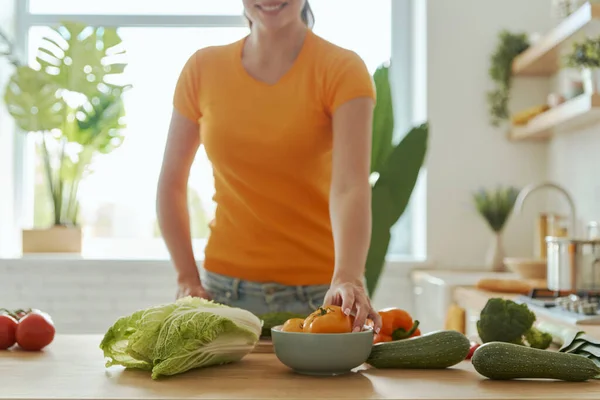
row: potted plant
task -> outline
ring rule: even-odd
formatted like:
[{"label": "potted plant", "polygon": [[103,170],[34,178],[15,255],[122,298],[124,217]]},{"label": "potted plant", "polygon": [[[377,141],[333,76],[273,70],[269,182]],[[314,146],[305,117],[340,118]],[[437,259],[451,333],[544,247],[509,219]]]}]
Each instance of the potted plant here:
[{"label": "potted plant", "polygon": [[130,86],[123,82],[126,63],[122,60],[125,53],[122,42],[115,29],[89,27],[81,23],[67,22],[53,29],[42,40],[36,56],[39,67],[35,68],[25,65],[18,65],[7,86],[4,97],[7,109],[21,131],[35,136],[37,146],[42,157],[45,177],[53,212],[53,225],[44,228],[23,230],[23,253],[53,252],[76,253],[81,251],[82,237],[78,196],[79,183],[91,172],[90,166],[96,155],[108,153],[119,147],[123,140],[122,136],[124,109],[122,95]]},{"label": "potted plant", "polygon": [[552,14],[559,22],[563,20],[571,15],[580,7],[583,2],[582,0],[552,0]]},{"label": "potted plant", "polygon": [[14,43],[10,40],[6,34],[0,29],[0,42],[3,46],[0,52],[0,57],[6,57],[7,59],[12,65],[17,66],[19,65],[18,59],[16,55]]},{"label": "potted plant", "polygon": [[366,265],[365,279],[368,292],[372,296],[375,290],[384,267],[391,237],[391,229],[403,214],[407,207],[426,156],[429,129],[427,123],[415,127],[396,145],[393,140],[394,126],[393,103],[389,77],[389,63],[379,67],[373,76],[377,94],[377,102],[374,112],[371,166],[372,179],[372,235]]},{"label": "potted plant", "polygon": [[584,93],[593,94],[598,93],[600,88],[600,36],[596,37],[588,37],[581,41],[573,43],[572,51],[565,56],[565,66],[575,68],[581,70],[584,89]]},{"label": "potted plant", "polygon": [[502,232],[507,221],[514,207],[519,191],[516,187],[509,187],[505,188],[501,186],[493,190],[488,190],[482,189],[473,194],[473,199],[477,212],[481,215],[492,230],[494,234],[494,238],[488,251],[486,263],[491,270],[497,272],[505,272],[506,270],[504,263],[504,250],[502,240]]},{"label": "potted plant", "polygon": [[489,75],[495,85],[495,89],[487,92],[487,98],[490,116],[490,121],[493,126],[498,126],[510,117],[508,106],[512,84],[512,65],[515,58],[524,51],[529,48],[529,42],[526,34],[514,34],[508,31],[504,30],[499,33],[499,42],[490,59]]}]

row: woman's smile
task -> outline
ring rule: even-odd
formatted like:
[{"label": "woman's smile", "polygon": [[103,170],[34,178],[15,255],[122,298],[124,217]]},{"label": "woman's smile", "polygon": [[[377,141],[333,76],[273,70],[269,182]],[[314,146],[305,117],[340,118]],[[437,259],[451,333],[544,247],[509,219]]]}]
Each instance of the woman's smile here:
[{"label": "woman's smile", "polygon": [[262,13],[270,16],[274,16],[276,15],[288,5],[288,3],[286,2],[266,2],[262,3],[256,4],[256,8],[258,8]]}]

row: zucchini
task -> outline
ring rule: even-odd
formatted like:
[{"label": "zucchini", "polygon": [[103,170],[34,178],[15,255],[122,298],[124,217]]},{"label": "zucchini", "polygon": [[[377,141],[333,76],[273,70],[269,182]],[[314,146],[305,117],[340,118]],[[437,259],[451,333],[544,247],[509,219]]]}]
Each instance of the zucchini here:
[{"label": "zucchini", "polygon": [[444,369],[460,363],[467,357],[471,345],[469,339],[458,331],[449,330],[445,331],[437,331],[420,336],[396,341],[380,343],[374,345],[366,363],[376,368],[421,369]]},{"label": "zucchini", "polygon": [[492,342],[481,345],[474,353],[471,360],[474,369],[480,374],[490,379],[497,380],[524,379],[549,379],[576,382],[586,381],[597,377],[600,373],[600,368],[592,360],[577,354],[563,353],[532,348],[515,344],[499,342]]}]

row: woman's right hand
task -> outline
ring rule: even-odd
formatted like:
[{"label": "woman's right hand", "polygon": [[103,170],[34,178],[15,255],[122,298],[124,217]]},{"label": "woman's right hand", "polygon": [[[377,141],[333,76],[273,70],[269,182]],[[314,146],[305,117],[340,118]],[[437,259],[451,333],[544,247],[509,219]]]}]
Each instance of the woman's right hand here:
[{"label": "woman's right hand", "polygon": [[184,282],[186,281],[178,283],[177,299],[189,296],[194,297],[202,298],[208,300],[212,299],[206,290],[205,290],[200,282]]}]

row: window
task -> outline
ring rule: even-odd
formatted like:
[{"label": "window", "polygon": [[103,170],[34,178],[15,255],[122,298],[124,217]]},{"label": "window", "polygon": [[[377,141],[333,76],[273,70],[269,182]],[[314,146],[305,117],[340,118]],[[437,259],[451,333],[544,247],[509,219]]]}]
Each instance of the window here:
[{"label": "window", "polygon": [[[173,89],[183,63],[195,50],[207,46],[232,42],[241,38],[249,32],[241,19],[239,25],[225,26],[189,26],[189,15],[216,16],[227,15],[234,16],[242,14],[242,0],[195,1],[183,0],[159,0],[139,1],[105,0],[101,2],[78,0],[29,0],[30,14],[36,14],[29,24],[29,51],[31,63],[35,63],[35,51],[47,27],[32,25],[54,22],[73,15],[85,15],[96,25],[111,25],[112,16],[119,16],[119,32],[127,49],[129,66],[127,72],[134,87],[126,97],[127,126],[123,145],[111,154],[99,157],[94,164],[94,173],[81,183],[80,194],[84,232],[84,257],[136,258],[163,258],[169,256],[157,228],[155,206],[155,192],[169,122]],[[312,0],[311,5],[316,17],[315,32],[328,40],[357,52],[365,61],[372,73],[382,63],[391,58],[391,0],[371,0],[366,8],[364,0]],[[208,233],[207,222],[214,215],[213,182],[210,165],[202,149],[192,169],[189,194],[195,250],[200,256]],[[46,191],[40,166],[32,174],[31,185],[35,185],[35,200],[31,212],[35,226],[45,226],[50,212],[44,196]],[[411,249],[410,209],[395,227],[389,254],[398,255],[410,255]],[[135,14],[150,16],[152,23],[141,27]],[[188,21],[180,27],[175,23],[177,14],[185,15]]]},{"label": "window", "polygon": [[241,0],[121,0],[104,0],[100,1],[92,0],[29,0],[29,9],[32,14],[40,14],[89,15],[97,14],[104,15],[208,15],[241,15],[243,11],[243,4]]},{"label": "window", "polygon": [[[93,166],[94,172],[80,184],[80,196],[84,238],[84,252],[90,255],[104,255],[133,257],[137,255],[148,257],[148,251],[156,251],[153,257],[161,257],[166,253],[157,228],[155,205],[156,189],[172,107],[173,90],[182,66],[195,50],[212,45],[226,44],[241,38],[249,32],[246,27],[216,28],[120,28],[119,32],[128,53],[128,81],[135,87],[125,96],[127,127],[124,133],[125,139],[121,147],[109,154],[98,157]],[[189,187],[191,215],[196,249],[201,250],[208,233],[207,222],[214,214],[214,206],[212,202],[213,184],[210,165],[202,149],[198,155],[191,174]],[[36,172],[36,197],[34,223],[38,226],[47,226],[52,215],[44,196],[46,192],[43,170],[40,165]],[[33,27],[30,32],[30,63],[34,63],[38,43],[49,27]]]}]

